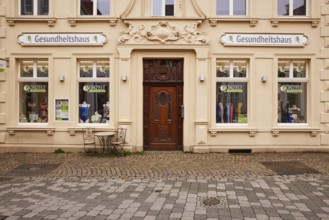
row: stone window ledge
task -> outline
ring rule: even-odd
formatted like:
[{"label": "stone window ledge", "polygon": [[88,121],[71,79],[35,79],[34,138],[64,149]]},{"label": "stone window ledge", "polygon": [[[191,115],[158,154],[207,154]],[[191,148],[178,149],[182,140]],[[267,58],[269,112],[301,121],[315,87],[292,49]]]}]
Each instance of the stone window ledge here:
[{"label": "stone window ledge", "polygon": [[116,128],[112,127],[103,127],[87,126],[82,126],[80,127],[73,127],[67,128],[68,133],[69,131],[70,136],[75,136],[77,132],[81,132],[84,127],[95,127],[95,131],[98,132],[103,132],[107,131],[105,132],[114,131],[112,132],[116,131]]},{"label": "stone window ledge", "polygon": [[47,23],[49,27],[53,27],[55,24],[57,19],[48,17],[42,17],[36,16],[34,17],[10,17],[6,18],[6,20],[9,26],[15,26],[16,23],[21,22],[43,22]]},{"label": "stone window ledge", "polygon": [[253,128],[249,127],[238,127],[240,126],[235,127],[231,126],[233,127],[223,127],[209,128],[208,131],[209,132],[211,137],[216,137],[217,133],[223,133],[227,132],[236,133],[244,132],[249,133],[250,138],[251,137],[255,137],[258,130],[258,129]]},{"label": "stone window ledge", "polygon": [[310,23],[312,27],[318,27],[318,26],[320,22],[320,18],[296,18],[291,17],[287,18],[274,18],[270,20],[271,23],[273,27],[278,27],[280,23]]},{"label": "stone window ledge", "polygon": [[7,127],[6,130],[9,135],[15,135],[15,132],[18,131],[29,132],[31,131],[44,132],[49,136],[53,136],[54,133],[56,129],[53,127],[45,127],[48,125],[41,125],[37,127],[32,127],[32,125],[29,125],[29,127],[21,126],[11,127]]},{"label": "stone window ledge", "polygon": [[224,22],[243,22],[250,23],[248,24],[252,27],[255,27],[257,25],[258,21],[258,19],[257,18],[253,18],[237,17],[211,17],[213,18],[209,18],[210,25],[214,27],[217,26],[217,23]]},{"label": "stone window ledge", "polygon": [[272,129],[272,133],[273,137],[278,137],[280,133],[289,133],[287,132],[294,133],[299,132],[303,133],[307,133],[309,132],[311,137],[316,137],[320,130],[319,128],[305,127],[297,128],[299,127],[277,127],[279,128],[274,128]]},{"label": "stone window ledge", "polygon": [[86,17],[72,17],[68,18],[68,22],[69,22],[71,26],[75,26],[80,22],[107,22],[111,25],[109,26],[116,26],[118,19],[119,18],[113,17],[91,17],[93,16],[89,17],[90,16]]}]

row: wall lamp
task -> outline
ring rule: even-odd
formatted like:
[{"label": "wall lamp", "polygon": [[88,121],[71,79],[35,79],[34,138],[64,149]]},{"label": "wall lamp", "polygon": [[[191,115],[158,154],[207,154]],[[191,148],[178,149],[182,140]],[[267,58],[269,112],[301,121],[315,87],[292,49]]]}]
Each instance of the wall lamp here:
[{"label": "wall lamp", "polygon": [[205,80],[205,76],[204,75],[200,75],[199,77],[199,81],[203,83]]},{"label": "wall lamp", "polygon": [[127,75],[122,75],[121,78],[122,81],[125,82],[129,79],[128,78]]},{"label": "wall lamp", "polygon": [[58,77],[58,78],[60,82],[64,82],[65,81],[65,77],[62,75]]}]

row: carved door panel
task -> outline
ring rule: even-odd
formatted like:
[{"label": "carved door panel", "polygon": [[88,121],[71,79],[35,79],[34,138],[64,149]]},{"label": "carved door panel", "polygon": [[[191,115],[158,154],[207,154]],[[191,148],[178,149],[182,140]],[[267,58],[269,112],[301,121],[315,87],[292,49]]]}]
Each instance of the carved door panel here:
[{"label": "carved door panel", "polygon": [[149,132],[150,148],[152,149],[175,150],[177,143],[177,119],[176,104],[176,87],[150,87],[150,103],[149,101],[150,108],[150,119]]}]

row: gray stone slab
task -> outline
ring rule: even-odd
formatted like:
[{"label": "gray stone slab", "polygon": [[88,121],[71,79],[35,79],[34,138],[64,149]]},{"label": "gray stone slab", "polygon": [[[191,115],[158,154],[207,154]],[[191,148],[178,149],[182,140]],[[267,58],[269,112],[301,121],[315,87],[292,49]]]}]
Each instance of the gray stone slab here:
[{"label": "gray stone slab", "polygon": [[281,175],[290,175],[309,174],[321,174],[320,172],[310,167],[299,161],[279,161],[277,162],[261,162],[261,164],[270,169],[274,171],[276,174]]}]

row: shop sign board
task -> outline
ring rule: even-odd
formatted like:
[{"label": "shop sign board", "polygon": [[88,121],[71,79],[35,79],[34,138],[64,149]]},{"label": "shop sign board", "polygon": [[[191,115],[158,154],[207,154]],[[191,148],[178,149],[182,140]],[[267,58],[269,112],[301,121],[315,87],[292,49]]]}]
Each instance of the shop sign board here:
[{"label": "shop sign board", "polygon": [[101,33],[23,33],[19,35],[17,41],[23,46],[102,46],[108,41],[105,35]]},{"label": "shop sign board", "polygon": [[55,99],[55,120],[58,121],[69,121],[69,99]]},{"label": "shop sign board", "polygon": [[308,37],[302,34],[275,34],[269,33],[271,34],[238,33],[226,33],[220,37],[220,42],[225,46],[258,46],[263,47],[261,46],[268,47],[266,46],[275,47],[304,47],[308,42]]},{"label": "shop sign board", "polygon": [[0,59],[0,72],[4,72],[6,70],[7,66],[7,61],[5,60]]}]

